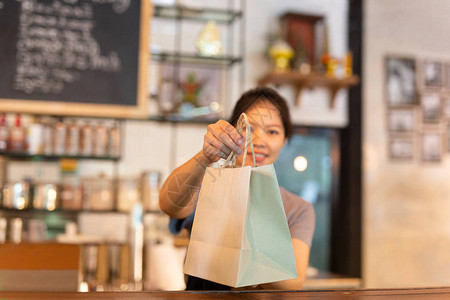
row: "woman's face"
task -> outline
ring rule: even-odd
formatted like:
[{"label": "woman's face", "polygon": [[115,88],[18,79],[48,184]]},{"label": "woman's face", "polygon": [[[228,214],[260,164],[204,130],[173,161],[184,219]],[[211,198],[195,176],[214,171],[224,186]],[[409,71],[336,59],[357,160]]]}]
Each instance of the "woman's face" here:
[{"label": "woman's face", "polygon": [[[261,166],[273,163],[277,160],[278,156],[286,141],[285,136],[285,132],[280,114],[277,108],[273,104],[268,101],[263,100],[257,102],[245,112],[248,118],[250,124],[252,135],[253,146],[255,154],[255,158],[256,166]],[[250,144],[247,146],[247,155],[245,165],[252,166],[253,162],[252,154]],[[236,165],[241,167],[244,154],[241,154],[236,160]],[[241,135],[246,136],[245,125]]]}]

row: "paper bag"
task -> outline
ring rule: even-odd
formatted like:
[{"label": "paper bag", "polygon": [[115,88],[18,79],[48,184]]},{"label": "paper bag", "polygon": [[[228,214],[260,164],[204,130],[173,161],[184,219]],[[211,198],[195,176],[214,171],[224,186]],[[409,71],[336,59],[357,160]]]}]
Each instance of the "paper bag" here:
[{"label": "paper bag", "polygon": [[[191,236],[184,268],[184,273],[197,277],[233,287],[239,287],[296,278],[297,274],[292,244],[274,168],[271,164],[266,166],[256,167],[249,166],[234,168],[207,168],[203,180],[196,209]],[[250,128],[244,114],[238,124],[244,119],[247,124],[247,139],[251,138]]]}]

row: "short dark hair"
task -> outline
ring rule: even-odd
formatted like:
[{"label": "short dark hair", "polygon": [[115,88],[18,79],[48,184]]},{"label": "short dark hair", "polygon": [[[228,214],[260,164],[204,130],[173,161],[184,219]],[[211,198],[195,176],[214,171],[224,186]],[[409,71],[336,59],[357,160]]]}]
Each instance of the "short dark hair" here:
[{"label": "short dark hair", "polygon": [[265,100],[269,102],[275,106],[279,111],[282,122],[284,129],[286,139],[290,138],[292,134],[292,125],[290,117],[289,109],[287,105],[286,101],[278,92],[271,88],[267,87],[256,87],[258,88],[251,89],[242,94],[235,106],[229,122],[231,124],[235,126],[241,114],[247,110],[255,104],[260,101]]}]

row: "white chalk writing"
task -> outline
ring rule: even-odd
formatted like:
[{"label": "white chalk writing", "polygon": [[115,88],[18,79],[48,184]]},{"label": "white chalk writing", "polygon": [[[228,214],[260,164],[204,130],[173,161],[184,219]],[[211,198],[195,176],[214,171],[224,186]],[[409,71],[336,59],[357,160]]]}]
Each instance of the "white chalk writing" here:
[{"label": "white chalk writing", "polygon": [[121,68],[121,61],[117,52],[102,53],[100,46],[93,36],[92,32],[95,26],[93,4],[111,4],[115,13],[122,13],[128,9],[130,0],[93,0],[89,2],[83,2],[76,0],[58,0],[48,1],[44,3],[37,0],[15,0],[20,2],[21,13],[19,23],[19,33],[16,46],[17,50],[16,60],[17,64],[15,72],[13,89],[27,93],[58,93],[62,92],[66,84],[80,80],[81,71],[119,72]]}]

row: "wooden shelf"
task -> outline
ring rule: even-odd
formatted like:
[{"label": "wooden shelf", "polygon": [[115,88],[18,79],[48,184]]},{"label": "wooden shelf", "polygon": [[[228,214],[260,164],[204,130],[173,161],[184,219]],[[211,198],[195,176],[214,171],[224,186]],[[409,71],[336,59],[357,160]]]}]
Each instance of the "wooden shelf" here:
[{"label": "wooden shelf", "polygon": [[62,159],[73,159],[94,160],[117,161],[121,160],[119,156],[115,157],[109,156],[95,156],[73,155],[58,155],[32,154],[25,152],[0,152],[0,156],[10,157],[18,160],[23,159],[23,160],[44,161],[52,161]]},{"label": "wooden shelf", "polygon": [[213,66],[220,67],[232,66],[233,64],[242,62],[242,57],[224,56],[213,56],[209,57],[190,53],[181,53],[159,52],[154,51],[151,53],[152,61],[160,62],[173,62],[171,63],[179,62],[189,64],[198,64],[209,65]]},{"label": "wooden shelf", "polygon": [[296,90],[296,105],[300,105],[300,94],[303,88],[310,88],[319,86],[322,87],[327,87],[330,91],[330,107],[334,108],[335,96],[339,89],[346,88],[359,84],[359,77],[355,75],[352,75],[348,77],[341,78],[331,77],[325,74],[312,73],[308,74],[303,74],[293,71],[287,72],[272,72],[267,74],[258,80],[259,85],[273,84],[276,85],[292,85]]}]

